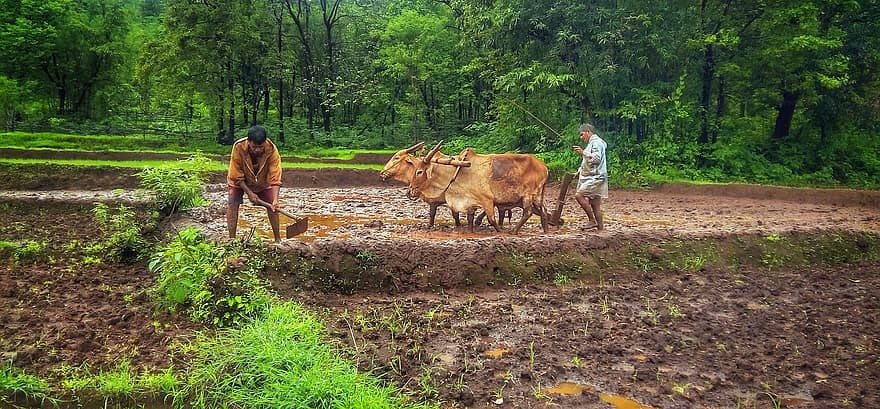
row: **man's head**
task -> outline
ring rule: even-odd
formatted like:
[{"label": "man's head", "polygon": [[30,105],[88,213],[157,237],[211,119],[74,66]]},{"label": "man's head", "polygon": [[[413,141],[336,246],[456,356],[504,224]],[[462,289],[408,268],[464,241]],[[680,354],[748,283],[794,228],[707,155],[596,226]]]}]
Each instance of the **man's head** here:
[{"label": "man's head", "polygon": [[248,129],[247,136],[248,146],[251,153],[256,154],[261,154],[265,148],[264,144],[267,139],[267,132],[265,128],[261,126],[257,125]]},{"label": "man's head", "polygon": [[594,128],[591,124],[587,123],[583,123],[580,127],[579,129],[579,133],[583,141],[588,141],[590,138],[595,132],[594,133]]}]

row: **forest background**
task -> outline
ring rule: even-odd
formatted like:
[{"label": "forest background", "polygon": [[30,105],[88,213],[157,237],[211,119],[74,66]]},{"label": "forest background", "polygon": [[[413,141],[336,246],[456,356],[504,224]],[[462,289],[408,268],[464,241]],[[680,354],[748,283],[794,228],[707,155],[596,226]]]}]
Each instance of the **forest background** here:
[{"label": "forest background", "polygon": [[294,152],[322,146],[356,149],[399,149],[417,142],[445,141],[445,152],[453,155],[468,145],[484,153],[515,152],[536,153],[556,174],[574,171],[579,161],[569,147],[578,141],[577,129],[581,122],[592,122],[609,145],[609,167],[613,184],[640,184],[657,178],[808,186],[880,188],[880,7],[877,0],[668,1],[488,0],[0,0],[0,128],[11,131],[158,136],[169,144],[197,140],[228,146],[252,124],[264,124],[283,151]]}]

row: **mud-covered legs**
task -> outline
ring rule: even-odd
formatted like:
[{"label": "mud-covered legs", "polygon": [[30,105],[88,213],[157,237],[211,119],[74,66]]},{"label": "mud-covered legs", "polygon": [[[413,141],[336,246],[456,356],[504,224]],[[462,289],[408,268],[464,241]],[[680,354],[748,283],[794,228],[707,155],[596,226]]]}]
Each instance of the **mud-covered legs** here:
[{"label": "mud-covered legs", "polygon": [[[226,214],[228,235],[231,240],[236,238],[240,204],[236,203],[228,203]],[[276,243],[281,242],[279,213],[273,211],[267,207],[267,213],[270,224],[273,231],[274,240]]]},{"label": "mud-covered legs", "polygon": [[603,216],[601,208],[602,197],[597,197],[588,199],[579,192],[574,195],[576,200],[586,214],[590,222],[587,229],[595,227],[599,230],[604,230]]},{"label": "mud-covered legs", "polygon": [[228,203],[226,213],[228,234],[230,239],[236,239],[238,218],[240,205],[239,203]]}]

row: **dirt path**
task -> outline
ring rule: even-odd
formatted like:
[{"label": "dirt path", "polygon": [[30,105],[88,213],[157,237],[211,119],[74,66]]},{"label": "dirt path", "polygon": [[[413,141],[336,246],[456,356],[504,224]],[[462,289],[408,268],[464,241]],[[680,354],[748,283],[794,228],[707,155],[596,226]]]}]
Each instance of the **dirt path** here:
[{"label": "dirt path", "polygon": [[[636,407],[612,405],[609,401],[622,399],[657,408],[774,407],[880,407],[880,394],[875,385],[880,373],[880,264],[799,269],[721,268],[696,265],[644,270],[597,266],[603,274],[572,280],[561,274],[536,282],[511,282],[495,251],[503,247],[524,266],[575,248],[600,252],[633,242],[698,244],[706,240],[734,243],[744,235],[864,233],[871,236],[880,233],[879,192],[817,191],[740,186],[704,187],[673,186],[651,191],[612,190],[606,205],[608,230],[583,232],[580,211],[570,197],[564,209],[565,226],[545,235],[534,218],[518,237],[483,228],[471,234],[454,231],[448,212],[441,208],[438,228],[426,229],[427,206],[406,198],[402,186],[368,181],[376,172],[338,173],[331,177],[318,173],[302,175],[280,197],[287,207],[313,221],[307,234],[283,242],[276,250],[345,265],[339,254],[376,256],[398,283],[370,290],[347,286],[343,292],[319,291],[290,270],[272,269],[266,275],[281,296],[302,302],[324,317],[333,337],[348,346],[358,365],[414,393],[443,401],[443,408],[533,408],[552,404],[567,408]],[[105,365],[120,357],[129,357],[137,368],[169,366],[168,347],[189,337],[195,327],[180,316],[151,317],[144,266],[70,265],[58,261],[30,264],[8,263],[0,277],[0,352],[25,369],[44,372],[62,363]],[[60,249],[75,239],[83,242],[96,233],[88,215],[93,201],[140,202],[144,196],[130,189],[82,191],[73,186],[54,186],[63,190],[0,191],[5,223],[0,229],[0,240],[48,239]],[[225,233],[222,183],[207,186],[209,205],[176,218],[174,228],[193,223],[220,240]],[[268,238],[264,211],[244,205],[241,232],[252,227]],[[470,280],[479,274],[497,275],[477,285]],[[555,187],[546,192],[547,206],[554,207]]]}]

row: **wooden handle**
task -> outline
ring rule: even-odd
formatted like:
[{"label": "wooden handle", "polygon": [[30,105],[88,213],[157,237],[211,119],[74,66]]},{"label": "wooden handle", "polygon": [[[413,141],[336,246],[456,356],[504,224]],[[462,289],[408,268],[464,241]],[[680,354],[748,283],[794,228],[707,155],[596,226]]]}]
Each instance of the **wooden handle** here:
[{"label": "wooden handle", "polygon": [[434,158],[430,161],[437,164],[449,165],[463,167],[471,167],[471,161],[463,161],[455,159],[452,157],[444,157],[442,158]]},{"label": "wooden handle", "polygon": [[[300,219],[300,218],[285,210],[280,208],[276,208],[276,211],[290,218],[295,221]],[[272,208],[271,204],[268,203],[260,199],[256,199],[258,200],[253,204],[260,206],[268,208],[266,209],[270,209]]]},{"label": "wooden handle", "polygon": [[296,216],[289,212],[283,209],[277,209],[278,212],[282,214],[295,221],[300,220],[301,218]]}]

